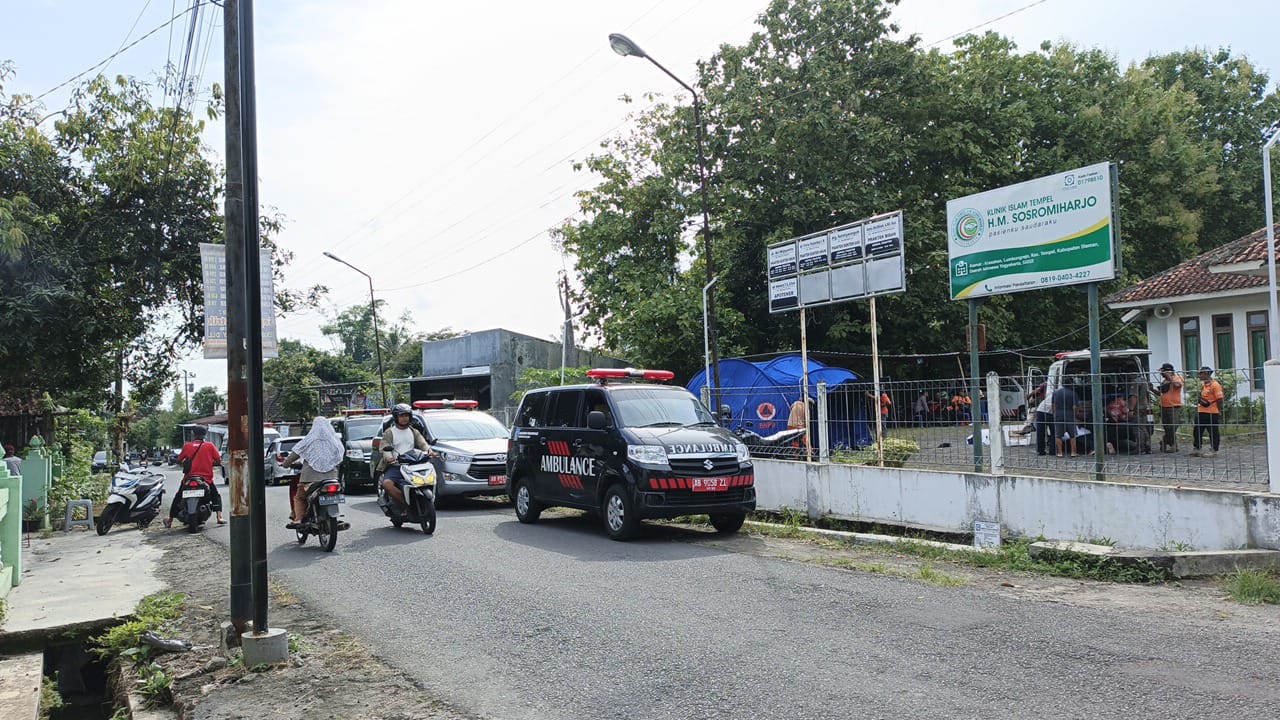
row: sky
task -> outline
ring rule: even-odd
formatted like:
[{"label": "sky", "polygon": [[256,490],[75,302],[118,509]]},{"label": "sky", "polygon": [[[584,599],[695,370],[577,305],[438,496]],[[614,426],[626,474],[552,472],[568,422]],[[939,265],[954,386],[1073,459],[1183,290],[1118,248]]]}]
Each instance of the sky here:
[{"label": "sky", "polygon": [[[709,58],[722,43],[740,44],[750,36],[767,0],[563,0],[442,3],[413,0],[279,0],[255,3],[260,199],[286,216],[286,227],[276,240],[295,256],[283,282],[290,288],[324,284],[332,290],[321,308],[278,320],[278,335],[328,350],[336,348],[318,329],[340,310],[370,301],[366,278],[321,254],[331,252],[372,276],[375,295],[387,303],[383,324],[407,311],[416,330],[476,331],[500,327],[546,339],[558,339],[563,316],[557,294],[558,274],[573,267],[546,232],[577,212],[573,193],[591,187],[592,177],[572,169],[605,139],[627,131],[647,92],[680,99],[680,88],[644,59],[616,56],[607,45],[608,33],[623,32],[684,81],[694,82],[697,60]],[[1030,51],[1047,39],[1103,48],[1125,65],[1155,54],[1193,47],[1230,47],[1273,76],[1280,76],[1280,4],[1270,0],[902,0],[893,16],[903,35],[917,34],[924,45],[950,49],[950,36],[969,31],[996,31]],[[204,89],[223,81],[221,9],[206,1],[193,32],[186,16],[159,30],[191,0],[0,0],[0,59],[16,64],[5,93],[48,94],[41,100],[50,111],[63,107],[74,84],[53,88],[111,57],[97,72],[154,78],[168,61],[182,66],[189,33],[194,41],[188,67]],[[179,362],[195,386],[226,387],[226,361],[202,359],[197,353]],[[214,122],[204,136],[213,156],[223,156],[223,127]]]}]

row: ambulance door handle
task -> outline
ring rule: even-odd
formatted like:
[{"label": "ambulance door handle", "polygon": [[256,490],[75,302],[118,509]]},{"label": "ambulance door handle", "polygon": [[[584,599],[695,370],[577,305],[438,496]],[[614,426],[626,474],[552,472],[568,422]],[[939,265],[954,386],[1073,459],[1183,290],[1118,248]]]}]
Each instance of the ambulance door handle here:
[{"label": "ambulance door handle", "polygon": [[547,437],[543,436],[539,438],[539,444],[543,446],[546,446],[548,441],[547,442]]},{"label": "ambulance door handle", "polygon": [[579,450],[583,447],[583,442],[581,438],[573,440],[572,446],[575,451]]}]

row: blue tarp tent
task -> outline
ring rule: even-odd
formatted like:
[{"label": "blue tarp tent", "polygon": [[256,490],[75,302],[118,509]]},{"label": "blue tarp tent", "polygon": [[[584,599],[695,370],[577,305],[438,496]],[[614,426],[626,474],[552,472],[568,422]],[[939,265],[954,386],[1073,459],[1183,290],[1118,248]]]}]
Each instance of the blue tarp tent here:
[{"label": "blue tarp tent", "polygon": [[[719,364],[721,384],[721,404],[728,405],[733,414],[727,426],[733,430],[745,426],[764,436],[786,429],[790,405],[800,398],[802,390],[802,358],[798,355],[786,355],[767,362],[755,363],[738,359],[722,360]],[[818,382],[826,382],[828,390],[828,431],[831,447],[863,447],[871,444],[873,435],[866,418],[867,405],[861,398],[866,388],[858,385],[859,377],[847,369],[831,367],[814,360],[809,360],[809,398],[815,401]],[[704,370],[693,377],[686,387],[699,398],[706,383]],[[811,419],[816,420],[816,410]]]}]

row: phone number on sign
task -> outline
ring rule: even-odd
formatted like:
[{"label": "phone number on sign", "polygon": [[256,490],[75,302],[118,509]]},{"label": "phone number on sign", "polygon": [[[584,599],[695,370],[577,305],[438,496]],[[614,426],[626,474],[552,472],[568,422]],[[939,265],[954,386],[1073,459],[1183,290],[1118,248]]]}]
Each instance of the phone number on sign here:
[{"label": "phone number on sign", "polygon": [[1040,277],[1040,284],[1058,283],[1073,280],[1086,279],[1091,276],[1092,271],[1086,270],[1072,273],[1061,273]]}]

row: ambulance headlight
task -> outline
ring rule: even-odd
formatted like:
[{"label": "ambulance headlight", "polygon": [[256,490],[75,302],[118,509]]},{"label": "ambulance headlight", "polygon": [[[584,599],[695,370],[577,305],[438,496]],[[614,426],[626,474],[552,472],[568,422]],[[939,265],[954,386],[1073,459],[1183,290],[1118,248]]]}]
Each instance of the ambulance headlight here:
[{"label": "ambulance headlight", "polygon": [[648,465],[664,465],[668,463],[668,457],[664,447],[655,445],[633,445],[628,447],[627,452],[628,458],[635,462]]},{"label": "ambulance headlight", "polygon": [[743,464],[750,461],[750,455],[748,446],[743,443],[738,443],[736,449],[736,459],[739,464]]}]

